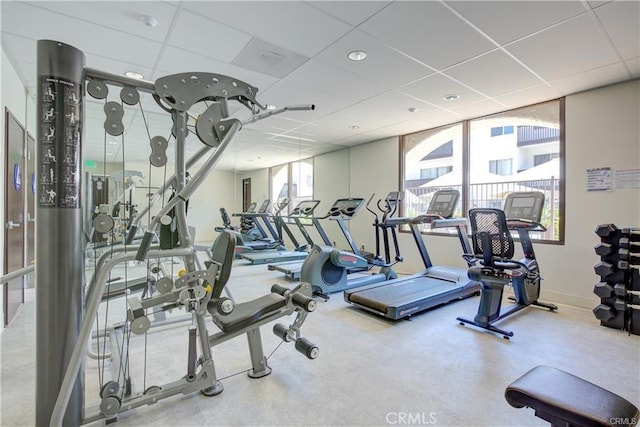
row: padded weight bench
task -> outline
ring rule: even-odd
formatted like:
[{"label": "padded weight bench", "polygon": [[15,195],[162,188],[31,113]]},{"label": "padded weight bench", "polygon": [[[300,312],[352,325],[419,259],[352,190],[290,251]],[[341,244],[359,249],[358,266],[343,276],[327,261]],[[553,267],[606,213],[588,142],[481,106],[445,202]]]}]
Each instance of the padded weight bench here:
[{"label": "padded weight bench", "polygon": [[625,399],[594,384],[561,370],[546,366],[536,366],[509,385],[505,391],[505,398],[510,405],[517,408],[528,407],[534,409],[536,416],[550,422],[554,427],[637,426],[640,422],[640,414],[638,408]]}]

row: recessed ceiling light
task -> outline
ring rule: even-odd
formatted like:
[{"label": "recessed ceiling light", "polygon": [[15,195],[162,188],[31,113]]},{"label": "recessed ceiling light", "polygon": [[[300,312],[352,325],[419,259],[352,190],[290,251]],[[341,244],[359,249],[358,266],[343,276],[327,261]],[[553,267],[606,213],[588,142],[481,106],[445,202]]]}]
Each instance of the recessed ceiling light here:
[{"label": "recessed ceiling light", "polygon": [[267,105],[266,106],[266,110],[275,110],[277,107],[274,105],[269,104]]},{"label": "recessed ceiling light", "polygon": [[348,58],[353,61],[360,61],[365,59],[367,55],[367,53],[363,51],[359,50],[353,50],[355,51],[351,51],[348,55]]},{"label": "recessed ceiling light", "polygon": [[351,130],[356,130],[360,128],[360,126],[356,125],[352,125],[347,128]]},{"label": "recessed ceiling light", "polygon": [[408,108],[408,111],[412,113],[416,112],[417,110],[417,108],[415,107],[412,107]]},{"label": "recessed ceiling light", "polygon": [[136,79],[143,79],[143,75],[139,73],[131,71],[124,72],[125,76]]},{"label": "recessed ceiling light", "polygon": [[144,15],[139,17],[140,22],[141,22],[147,26],[152,28],[158,25],[158,20],[151,16]]},{"label": "recessed ceiling light", "polygon": [[459,99],[460,97],[460,95],[456,94],[450,94],[445,96],[442,98],[446,101],[454,101]]}]

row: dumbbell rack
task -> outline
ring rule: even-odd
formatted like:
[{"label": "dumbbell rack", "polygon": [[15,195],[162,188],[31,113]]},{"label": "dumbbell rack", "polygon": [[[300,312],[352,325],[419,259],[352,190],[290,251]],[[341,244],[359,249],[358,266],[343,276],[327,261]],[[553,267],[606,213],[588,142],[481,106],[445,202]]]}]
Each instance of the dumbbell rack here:
[{"label": "dumbbell rack", "polygon": [[594,293],[600,297],[601,303],[593,309],[594,316],[601,321],[600,325],[627,331],[632,334],[640,335],[640,228],[626,228],[620,229],[613,224],[603,224],[596,227],[595,233],[600,237],[600,241],[594,248],[596,254],[600,256],[600,260],[594,267],[594,271],[600,278],[600,282],[594,286]]}]

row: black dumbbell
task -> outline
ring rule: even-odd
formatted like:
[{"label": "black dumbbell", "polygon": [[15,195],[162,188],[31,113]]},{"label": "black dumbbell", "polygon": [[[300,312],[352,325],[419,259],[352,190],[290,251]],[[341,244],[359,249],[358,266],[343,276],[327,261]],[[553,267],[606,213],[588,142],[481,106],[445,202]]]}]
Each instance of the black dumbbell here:
[{"label": "black dumbbell", "polygon": [[621,297],[625,297],[627,292],[627,288],[625,284],[621,283],[617,283],[619,284],[615,284],[613,288],[613,292],[616,296]]},{"label": "black dumbbell", "polygon": [[614,252],[614,247],[611,243],[600,242],[594,248],[596,254],[602,257],[610,254]]},{"label": "black dumbbell", "polygon": [[611,297],[614,291],[613,287],[609,284],[605,282],[598,282],[594,287],[593,292],[598,296],[601,298],[607,298]]},{"label": "black dumbbell", "polygon": [[602,262],[598,262],[594,267],[594,270],[596,274],[602,277],[606,277],[615,274],[616,272],[615,266],[607,262],[601,261]]},{"label": "black dumbbell", "polygon": [[612,319],[616,316],[616,311],[614,308],[604,304],[600,304],[592,310],[595,316],[599,320],[604,321],[608,321]]},{"label": "black dumbbell", "polygon": [[607,238],[612,236],[618,229],[614,224],[601,224],[601,225],[596,226],[595,233],[602,238]]}]

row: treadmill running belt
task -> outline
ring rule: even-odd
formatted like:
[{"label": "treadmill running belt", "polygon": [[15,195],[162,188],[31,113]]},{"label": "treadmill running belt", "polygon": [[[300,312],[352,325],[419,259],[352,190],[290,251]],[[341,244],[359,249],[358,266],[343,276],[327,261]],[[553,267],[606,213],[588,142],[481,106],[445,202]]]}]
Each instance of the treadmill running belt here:
[{"label": "treadmill running belt", "polygon": [[452,290],[458,289],[456,282],[426,277],[419,277],[411,279],[405,280],[400,280],[396,283],[367,289],[359,292],[355,291],[349,295],[349,301],[378,311],[386,315],[389,307],[397,307],[427,298],[431,298],[439,294],[446,293]]}]

